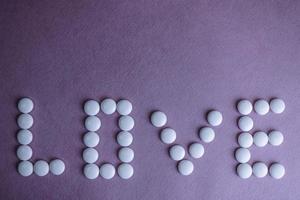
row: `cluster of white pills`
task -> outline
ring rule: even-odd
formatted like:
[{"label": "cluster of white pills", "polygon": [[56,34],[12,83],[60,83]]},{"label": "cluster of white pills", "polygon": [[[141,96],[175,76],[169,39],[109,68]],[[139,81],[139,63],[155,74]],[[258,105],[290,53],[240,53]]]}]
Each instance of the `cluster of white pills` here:
[{"label": "cluster of white pills", "polygon": [[[188,160],[184,159],[186,153],[185,152],[185,148],[180,145],[176,144],[172,146],[171,146],[169,150],[169,154],[172,160],[178,161],[177,168],[180,174],[185,175],[189,175],[193,172],[194,168],[194,166],[192,162]],[[164,127],[167,123],[167,118],[166,114],[160,111],[156,111],[151,114],[150,120],[153,126],[160,128]],[[171,144],[175,142],[176,138],[176,132],[174,129],[165,127],[161,130],[160,134],[160,138],[163,143],[167,144]]]},{"label": "cluster of white pills", "polygon": [[118,175],[123,179],[128,179],[132,177],[134,173],[134,170],[131,164],[129,164],[134,158],[134,151],[129,147],[133,141],[133,136],[129,131],[133,130],[134,124],[134,119],[129,115],[132,110],[132,105],[130,101],[126,100],[121,100],[116,103],[113,99],[107,98],[100,103],[95,100],[89,100],[85,102],[84,107],[84,112],[88,115],[85,121],[85,128],[89,131],[83,136],[83,141],[86,147],[84,150],[82,155],[83,159],[86,163],[83,170],[84,175],[89,179],[96,179],[99,175],[105,179],[111,179],[115,176],[116,168],[111,163],[107,163],[103,164],[99,167],[94,163],[98,160],[99,155],[95,147],[99,144],[100,140],[99,135],[95,132],[100,129],[101,125],[101,120],[96,116],[100,110],[107,115],[111,115],[117,111],[120,116],[118,122],[119,127],[121,131],[118,133],[116,138],[117,142],[121,147],[118,152],[118,158],[122,163],[118,166],[117,171]]},{"label": "cluster of white pills", "polygon": [[[167,124],[167,118],[166,114],[160,111],[156,111],[151,114],[150,120],[153,126],[159,128],[163,128],[160,133],[160,138],[162,142],[169,145],[174,143],[176,139],[176,131],[173,129],[168,127],[164,127]],[[178,161],[177,168],[180,174],[185,175],[189,175],[193,173],[194,167],[193,163],[190,160],[184,159],[186,155],[186,152],[184,147],[178,144],[175,144],[170,147],[169,152],[169,157],[175,161]],[[204,154],[205,150],[203,145],[197,142],[194,142],[188,146],[188,152],[191,157],[196,159],[201,158]],[[215,137],[215,134],[212,128],[208,127],[202,127],[199,132],[199,136],[203,142],[208,143],[213,141]],[[222,114],[218,111],[212,110],[214,111],[209,112],[207,116],[207,120],[209,124],[213,126],[217,126],[221,124],[223,119]]]},{"label": "cluster of white pills", "polygon": [[17,140],[20,145],[17,149],[16,153],[19,160],[21,160],[18,166],[18,173],[25,177],[30,175],[34,172],[37,176],[45,176],[50,172],[55,175],[61,175],[65,169],[65,165],[63,161],[59,159],[52,160],[49,164],[43,160],[39,160],[33,164],[33,163],[29,161],[32,157],[33,153],[32,149],[29,145],[33,139],[33,135],[29,129],[33,126],[33,122],[34,122],[33,118],[29,113],[33,110],[34,106],[33,101],[29,98],[23,98],[19,100],[17,107],[21,113],[17,119],[17,123],[20,129],[17,134]]},{"label": "cluster of white pills", "polygon": [[263,99],[259,99],[254,102],[254,106],[252,106],[252,103],[248,100],[240,100],[237,105],[237,109],[240,114],[244,116],[248,115],[252,112],[253,108],[256,113],[260,115],[265,115],[271,110],[273,113],[280,114],[285,110],[285,104],[283,100],[278,98],[274,98],[269,102]]},{"label": "cluster of white pills", "polygon": [[243,132],[239,134],[238,139],[238,143],[240,147],[235,151],[235,158],[239,163],[237,167],[237,172],[238,176],[244,179],[249,178],[252,174],[256,177],[261,178],[266,176],[269,172],[270,176],[276,179],[279,179],[283,177],[285,173],[285,169],[283,165],[278,163],[274,163],[269,166],[269,170],[265,163],[261,162],[255,162],[252,166],[248,164],[251,158],[251,154],[248,148],[249,148],[254,144],[258,147],[265,147],[268,143],[274,146],[278,146],[283,143],[284,138],[282,133],[278,131],[274,130],[269,132],[268,134],[262,131],[256,131],[253,135],[248,132],[253,129],[254,123],[252,119],[249,115],[254,108],[255,112],[260,115],[266,115],[270,109],[274,113],[279,114],[283,112],[285,108],[285,102],[281,99],[275,98],[270,101],[269,104],[266,100],[260,99],[255,102],[253,107],[252,104],[249,100],[240,100],[237,105],[237,110],[241,115],[238,120],[238,126]]},{"label": "cluster of white pills", "polygon": [[[200,128],[199,133],[199,138],[205,143],[211,143],[215,138],[215,132],[212,127],[205,126],[205,127]],[[214,110],[208,112],[207,117],[207,121],[209,125],[214,126],[218,126],[222,123],[223,119],[222,113],[218,111]]]}]

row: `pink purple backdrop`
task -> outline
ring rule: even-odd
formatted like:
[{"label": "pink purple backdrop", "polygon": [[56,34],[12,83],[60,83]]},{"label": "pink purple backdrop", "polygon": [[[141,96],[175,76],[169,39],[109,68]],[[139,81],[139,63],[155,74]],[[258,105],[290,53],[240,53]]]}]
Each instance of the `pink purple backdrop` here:
[{"label": "pink purple backdrop", "polygon": [[[207,200],[220,199],[262,199],[266,200],[300,199],[300,167],[300,114],[300,1],[172,1],[103,1],[9,1],[0,2],[0,153],[0,199],[129,199],[134,200],[149,199],[203,199]],[[133,116],[137,123],[133,131],[135,156],[133,164],[135,171],[133,179],[125,181],[116,176],[110,182],[101,178],[92,181],[85,178],[82,173],[83,162],[80,155],[84,146],[81,139],[84,133],[82,104],[87,98],[101,99],[105,97],[126,98],[132,101],[134,107]],[[251,148],[253,158],[251,162],[259,160],[269,163],[279,161],[286,166],[286,176],[280,181],[268,177],[261,179],[253,177],[247,180],[240,179],[235,173],[236,162],[233,156],[234,149],[237,148],[236,137],[239,131],[236,125],[238,114],[235,108],[236,101],[241,98],[253,100],[260,98],[268,99],[281,96],[287,104],[286,111],[281,115],[269,114],[263,118],[252,113],[255,123],[255,130],[279,129],[284,133],[285,141],[280,147]],[[206,153],[202,159],[194,161],[195,169],[191,176],[185,177],[178,174],[175,162],[168,157],[168,147],[160,142],[158,132],[149,122],[149,113],[157,108],[165,111],[169,118],[168,125],[177,130],[178,143],[186,145],[199,140],[196,133],[201,125],[206,125],[205,116],[206,111],[215,107],[224,113],[224,123],[216,129],[216,138],[213,144],[205,145]],[[24,178],[18,174],[16,168],[18,160],[14,154],[17,146],[16,103],[21,96],[29,96],[35,101],[34,120],[34,140],[31,145],[34,150],[33,160],[42,159],[62,158],[66,164],[66,172],[61,176],[49,175],[41,178],[34,175]],[[101,139],[99,164],[106,160],[118,165],[116,154],[118,147],[114,140],[117,130],[116,123],[117,115],[108,117],[101,115],[103,126],[100,132]]]}]

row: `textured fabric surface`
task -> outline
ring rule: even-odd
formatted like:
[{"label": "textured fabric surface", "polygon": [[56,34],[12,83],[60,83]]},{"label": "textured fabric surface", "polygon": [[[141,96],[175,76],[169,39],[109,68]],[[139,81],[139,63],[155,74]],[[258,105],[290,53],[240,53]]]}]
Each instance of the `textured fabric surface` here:
[{"label": "textured fabric surface", "polygon": [[[300,82],[300,1],[168,1],[95,1],[10,1],[0,2],[0,167],[0,199],[113,199],[149,200],[154,199],[203,199],[207,200],[220,199],[262,199],[267,200],[300,199],[300,167],[300,114],[299,88]],[[134,109],[132,115],[137,123],[133,131],[135,156],[133,164],[135,171],[134,178],[124,181],[117,176],[108,181],[101,178],[92,181],[85,178],[82,173],[84,163],[81,157],[83,148],[82,137],[85,131],[83,125],[84,115],[82,107],[84,101],[90,98],[101,100],[107,96],[115,99],[126,98],[132,102]],[[245,98],[252,101],[258,98],[268,99],[279,96],[284,99],[287,107],[282,115],[269,114],[263,117],[252,113],[255,125],[253,131],[277,129],[283,132],[286,141],[279,147],[251,148],[252,156],[251,162],[263,161],[269,164],[277,160],[286,167],[286,176],[281,180],[275,180],[268,176],[262,179],[252,177],[247,180],[240,179],[235,172],[236,163],[233,154],[237,146],[236,138],[239,131],[236,122],[238,115],[235,106],[238,99]],[[205,145],[205,154],[203,158],[193,161],[195,169],[191,176],[185,177],[178,174],[175,163],[168,156],[168,146],[159,141],[159,130],[149,123],[150,112],[159,108],[168,114],[168,125],[177,131],[177,143],[186,146],[194,141],[200,141],[197,134],[199,128],[206,124],[205,113],[213,107],[223,112],[224,119],[223,124],[215,129],[216,137],[213,143]],[[66,172],[60,176],[48,175],[44,177],[31,176],[26,179],[18,174],[16,168],[18,161],[14,153],[17,147],[16,134],[17,130],[16,119],[18,113],[16,102],[21,96],[29,96],[35,101],[35,108],[32,114],[35,121],[33,129],[34,139],[31,145],[34,151],[33,160],[60,158],[66,162]],[[99,165],[104,161],[119,164],[116,154],[119,146],[115,143],[117,115],[107,116],[100,114],[103,126],[100,131],[101,142],[97,149],[100,155]]]}]

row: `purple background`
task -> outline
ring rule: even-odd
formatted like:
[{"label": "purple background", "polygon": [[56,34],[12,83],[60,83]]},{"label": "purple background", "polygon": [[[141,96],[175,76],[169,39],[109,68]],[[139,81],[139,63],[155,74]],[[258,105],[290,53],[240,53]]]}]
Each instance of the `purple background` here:
[{"label": "purple background", "polygon": [[[0,90],[1,94],[0,103],[0,199],[173,199],[209,199],[263,199],[300,199],[300,150],[299,146],[300,112],[300,1],[148,1],[18,1],[9,0],[0,2]],[[133,131],[135,156],[133,164],[135,171],[133,179],[125,181],[116,176],[110,182],[100,178],[92,181],[85,178],[82,173],[83,162],[81,156],[83,145],[81,138],[84,133],[82,103],[88,98],[101,99],[106,97],[131,99],[134,107],[133,116],[137,123]],[[236,137],[239,132],[236,123],[238,114],[235,108],[236,101],[241,98],[253,100],[260,98],[268,99],[281,96],[287,104],[286,110],[281,116],[270,113],[264,117],[253,114],[256,130],[278,129],[284,133],[285,141],[280,147],[251,148],[253,158],[251,162],[260,160],[269,163],[279,161],[286,166],[286,176],[281,180],[275,180],[269,177],[261,179],[252,177],[247,180],[240,179],[235,173],[236,162],[233,156],[234,149],[237,148]],[[199,127],[206,125],[205,113],[213,107],[223,112],[224,118],[222,126],[215,128],[216,138],[212,144],[205,144],[206,152],[202,159],[194,160],[195,170],[191,176],[185,177],[178,174],[175,162],[168,157],[168,147],[159,141],[159,130],[149,124],[149,114],[156,109],[165,110],[169,119],[167,124],[178,132],[178,143],[186,145],[199,140],[197,134]],[[16,121],[17,112],[16,103],[21,96],[30,96],[35,102],[33,134],[35,139],[31,145],[34,150],[33,160],[61,158],[66,162],[67,169],[62,176],[48,175],[42,178],[32,175],[27,179],[17,174],[16,166],[18,161],[15,155],[17,126]],[[101,139],[99,164],[106,161],[118,164],[116,153],[118,147],[115,141],[117,116],[101,116],[103,124],[100,133]]]}]

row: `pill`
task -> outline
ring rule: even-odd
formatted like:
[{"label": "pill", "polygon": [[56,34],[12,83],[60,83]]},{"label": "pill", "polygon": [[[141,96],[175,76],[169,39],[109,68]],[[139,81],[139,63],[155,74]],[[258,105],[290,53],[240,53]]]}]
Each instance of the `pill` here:
[{"label": "pill", "polygon": [[252,168],[249,164],[245,163],[242,163],[238,165],[237,169],[237,173],[239,177],[243,179],[247,179],[247,178],[251,177],[252,173]]},{"label": "pill", "polygon": [[99,118],[95,116],[88,116],[85,120],[85,128],[89,131],[94,132],[98,130],[99,130],[99,129],[101,126],[101,122]]},{"label": "pill", "polygon": [[117,143],[121,146],[126,147],[132,144],[133,140],[133,137],[131,133],[126,131],[122,131],[118,133],[117,138]]},{"label": "pill", "polygon": [[21,160],[29,160],[32,156],[33,153],[31,147],[27,145],[20,145],[17,149],[17,157]]},{"label": "pill", "polygon": [[27,145],[31,143],[33,139],[33,135],[32,135],[31,131],[22,129],[23,130],[19,130],[17,134],[17,139],[20,144]]},{"label": "pill", "polygon": [[246,148],[247,148],[251,147],[253,143],[253,139],[252,135],[246,132],[241,133],[238,137],[238,143],[241,147]]},{"label": "pill", "polygon": [[100,107],[99,103],[97,101],[93,100],[89,100],[85,102],[84,107],[84,111],[87,115],[92,116],[97,115],[99,113]]},{"label": "pill", "polygon": [[135,122],[134,124],[134,119],[130,116],[121,116],[119,119],[118,124],[120,129],[124,131],[129,131],[133,129]]},{"label": "pill", "polygon": [[34,173],[39,176],[44,176],[48,174],[49,172],[49,165],[46,161],[42,160],[38,160],[38,161],[34,163]]},{"label": "pill", "polygon": [[249,115],[252,111],[253,107],[251,102],[248,100],[240,100],[237,105],[238,112],[243,115]]},{"label": "pill", "polygon": [[112,164],[106,163],[104,165],[103,163],[100,167],[100,176],[104,178],[105,179],[112,179],[114,177],[115,173],[115,168]]},{"label": "pill", "polygon": [[151,120],[152,125],[156,127],[160,127],[164,126],[167,122],[167,118],[166,114],[160,111],[156,111],[152,113],[151,116],[150,120]]},{"label": "pill", "polygon": [[126,163],[121,163],[123,164],[120,164],[117,171],[119,176],[123,179],[128,179],[132,177],[134,173],[134,169],[133,168],[130,164]]},{"label": "pill", "polygon": [[266,115],[269,111],[270,108],[268,102],[265,100],[259,99],[261,100],[257,100],[254,104],[254,109],[257,114],[262,115]]},{"label": "pill", "polygon": [[134,158],[134,152],[131,148],[127,147],[124,147],[120,149],[118,153],[118,157],[120,161],[127,163],[131,162]]},{"label": "pill", "polygon": [[59,159],[55,159],[51,161],[49,165],[50,171],[52,174],[57,175],[61,175],[65,170],[65,165],[63,161]]},{"label": "pill", "polygon": [[108,115],[113,114],[116,110],[117,107],[116,103],[113,99],[108,98],[104,99],[101,103],[101,111],[106,114]]},{"label": "pill", "polygon": [[285,168],[282,164],[276,163],[274,163],[270,166],[269,171],[269,172],[271,176],[272,177],[276,179],[281,179],[285,174]]},{"label": "pill", "polygon": [[84,144],[88,147],[96,147],[99,143],[100,139],[98,134],[94,132],[88,132],[84,135],[83,140]]},{"label": "pill", "polygon": [[207,116],[207,120],[210,125],[215,126],[219,126],[222,122],[223,118],[221,112],[214,110],[212,111],[210,111]]},{"label": "pill", "polygon": [[27,98],[23,98],[19,100],[18,105],[18,110],[22,113],[29,113],[33,110],[34,106],[33,101],[31,99]]},{"label": "pill", "polygon": [[270,144],[274,146],[278,146],[282,144],[284,140],[283,134],[281,132],[277,131],[271,131],[268,135],[268,140]]},{"label": "pill", "polygon": [[285,109],[285,104],[283,100],[282,99],[274,98],[276,99],[272,99],[270,102],[270,107],[271,111],[277,114],[278,114],[282,113]]},{"label": "pill", "polygon": [[253,140],[255,145],[259,147],[265,147],[263,146],[267,145],[269,139],[268,138],[267,134],[265,132],[259,131],[255,133],[254,132]]},{"label": "pill", "polygon": [[174,130],[171,128],[165,128],[161,131],[160,136],[160,138],[162,142],[166,144],[170,144],[173,143],[176,139],[176,134],[175,130]]},{"label": "pill", "polygon": [[83,172],[86,178],[91,179],[96,179],[99,175],[99,167],[95,164],[86,164],[84,167]]},{"label": "pill", "polygon": [[254,123],[252,119],[253,118],[251,118],[248,116],[243,116],[239,118],[238,122],[238,126],[242,131],[246,131],[246,132],[251,130],[253,127]]},{"label": "pill", "polygon": [[33,119],[31,115],[29,114],[22,114],[18,116],[17,122],[18,126],[22,129],[28,129],[32,127],[33,123]]},{"label": "pill", "polygon": [[256,177],[261,178],[266,176],[268,172],[268,168],[265,163],[261,162],[257,162],[255,163],[254,163],[252,167],[253,173]]},{"label": "pill", "polygon": [[186,176],[190,175],[190,173],[191,175],[194,169],[194,166],[192,162],[188,160],[182,160],[178,163],[178,167],[177,167],[180,174]]},{"label": "pill", "polygon": [[127,100],[120,100],[119,102],[118,100],[117,107],[117,112],[121,115],[129,115],[132,111],[132,107],[133,109],[131,102]]},{"label": "pill", "polygon": [[213,129],[209,127],[202,127],[199,131],[199,136],[202,141],[206,143],[209,143],[213,141],[215,137],[215,133]]},{"label": "pill", "polygon": [[83,160],[87,163],[93,163],[97,161],[99,156],[99,155],[96,149],[92,148],[86,148],[83,152]]},{"label": "pill", "polygon": [[245,148],[238,148],[235,152],[235,156],[236,160],[240,163],[246,163],[250,160],[251,156],[251,154],[249,150]]},{"label": "pill", "polygon": [[173,160],[178,161],[183,159],[185,155],[185,150],[182,146],[178,145],[173,145],[169,150],[169,154],[170,156]]},{"label": "pill", "polygon": [[201,158],[204,154],[204,150],[205,152],[203,145],[199,143],[194,143],[190,145],[189,148],[189,153],[191,156],[192,157],[198,159],[196,158]]},{"label": "pill", "polygon": [[30,176],[33,172],[33,164],[31,162],[27,161],[21,161],[18,165],[18,170],[19,174],[25,177]]}]

